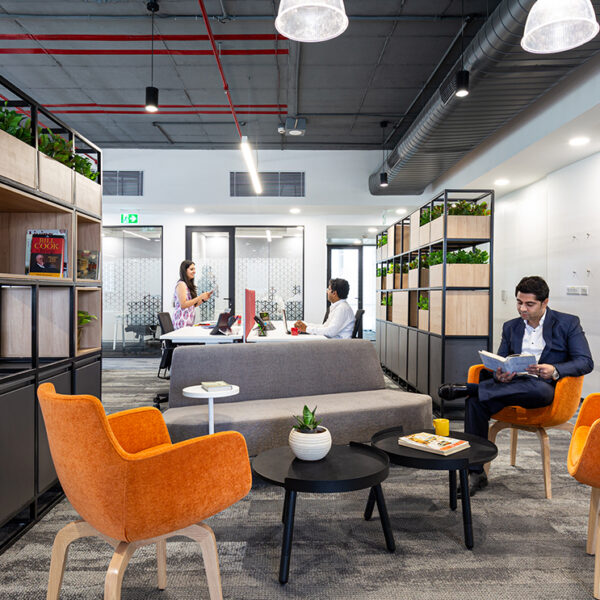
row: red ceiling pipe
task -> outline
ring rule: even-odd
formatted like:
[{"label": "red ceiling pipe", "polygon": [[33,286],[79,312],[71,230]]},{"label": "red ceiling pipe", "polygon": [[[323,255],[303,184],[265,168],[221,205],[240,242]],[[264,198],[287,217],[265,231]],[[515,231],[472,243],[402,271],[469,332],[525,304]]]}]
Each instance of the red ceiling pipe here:
[{"label": "red ceiling pipe", "polygon": [[[153,51],[146,49],[89,49],[41,48],[0,48],[0,54],[35,54],[58,55],[151,55]],[[284,55],[289,53],[288,49],[225,49],[220,52],[223,55]],[[200,56],[204,55],[209,56],[215,54],[214,50],[155,49],[153,55],[187,55]],[[217,56],[217,60],[220,66],[220,62]]]},{"label": "red ceiling pipe", "polygon": [[203,0],[198,0],[199,2],[203,17],[207,30],[211,45],[217,64],[223,83],[225,93],[227,97],[240,139],[243,137],[237,116],[230,94],[229,89],[216,46],[215,41],[205,8]]},{"label": "red ceiling pipe", "polygon": [[[122,35],[86,34],[0,34],[0,40],[26,40],[30,39],[48,41],[150,41],[153,36],[147,35],[128,34]],[[272,34],[227,34],[214,36],[215,40],[224,41],[254,41],[287,40],[284,36]],[[177,34],[175,35],[155,35],[154,39],[160,41],[209,41],[209,35],[191,35]]]},{"label": "red ceiling pipe", "polygon": [[[149,113],[144,110],[122,110],[102,109],[80,110],[64,110],[60,109],[51,111],[55,114],[113,114],[132,115],[141,114],[146,115]],[[201,114],[205,115],[230,114],[232,110],[198,110],[186,111],[182,110],[176,111],[166,111],[162,109],[161,104],[159,113],[154,114],[166,115],[164,114],[181,115],[192,114],[196,115]],[[287,114],[286,111],[281,111],[274,110],[270,111],[238,111],[239,114],[256,115],[278,115]],[[237,112],[236,114],[236,124],[237,122]]]},{"label": "red ceiling pipe", "polygon": [[[44,108],[144,108],[144,104],[110,104],[88,103],[66,103],[64,104],[44,104]],[[197,108],[203,109],[228,108],[228,104],[179,104],[160,104],[164,108],[180,108],[184,109]],[[248,108],[257,109],[262,109],[287,108],[286,104],[266,104],[262,105],[236,105],[236,109]]]}]

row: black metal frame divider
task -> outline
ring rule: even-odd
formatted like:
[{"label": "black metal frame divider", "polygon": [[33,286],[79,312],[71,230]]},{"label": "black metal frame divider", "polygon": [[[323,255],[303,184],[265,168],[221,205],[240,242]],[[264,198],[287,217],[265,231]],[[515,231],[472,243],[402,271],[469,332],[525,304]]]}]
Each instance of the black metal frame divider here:
[{"label": "black metal frame divider", "polygon": [[[41,382],[52,382],[60,393],[92,394],[101,397],[101,280],[78,279],[77,274],[77,250],[101,248],[101,150],[0,75],[0,92],[10,97],[5,106],[18,109],[31,118],[32,137],[30,146],[5,132],[0,132],[0,156],[8,157],[7,147],[17,151],[17,160],[0,162],[0,236],[4,239],[0,262],[0,554],[45,515],[63,496],[51,458],[43,420],[36,396],[36,389]],[[26,230],[31,229],[58,229],[66,229],[69,267],[68,276],[64,278],[30,276],[25,274]],[[40,117],[52,122],[51,132],[67,136],[74,152],[95,155],[98,173],[97,184],[39,152],[37,130]],[[83,331],[79,348],[76,322],[78,309],[96,313],[98,318]],[[40,179],[40,171],[47,168],[52,172],[49,179],[47,173]],[[26,178],[18,171],[21,167],[28,172]],[[50,193],[48,189],[65,191]]]},{"label": "black metal frame divider", "polygon": [[[492,351],[493,300],[493,256],[494,190],[471,190],[445,189],[430,201],[377,234],[377,240],[391,231],[395,239],[387,241],[395,246],[385,257],[378,252],[376,268],[383,269],[377,287],[377,299],[376,346],[382,367],[408,389],[431,395],[437,412],[443,417],[447,409],[462,409],[465,402],[455,401],[448,408],[437,394],[438,386],[446,381],[465,381],[469,365],[479,363],[478,350]],[[474,248],[481,245],[489,245],[489,274],[487,286],[465,285],[448,285],[448,253],[456,250]],[[482,237],[448,237],[448,208],[461,199],[475,203],[486,201],[489,209],[489,235]],[[469,333],[470,326],[465,318],[463,331],[447,334],[448,296],[461,293],[487,293],[487,323],[481,323],[478,333]],[[421,274],[416,287],[402,287],[402,268],[412,260],[428,255],[434,249],[443,251],[441,286],[422,285]],[[421,243],[409,238],[418,231],[422,212],[435,206],[443,206],[443,237]],[[401,322],[394,322],[387,297],[396,292],[408,294],[407,313]],[[418,298],[424,291],[430,302],[426,329],[420,328],[413,317],[416,312]],[[432,293],[441,295],[441,320],[436,323],[436,331],[430,330],[433,325],[431,305]],[[384,284],[389,263],[393,265],[394,284],[391,288]],[[396,264],[400,265],[400,287],[396,286]],[[381,310],[385,300],[385,316]]]}]

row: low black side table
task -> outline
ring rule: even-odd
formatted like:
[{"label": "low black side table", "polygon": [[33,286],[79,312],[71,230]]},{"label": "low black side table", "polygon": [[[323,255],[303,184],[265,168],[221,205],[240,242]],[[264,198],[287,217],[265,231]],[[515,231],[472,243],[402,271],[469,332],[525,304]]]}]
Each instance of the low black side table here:
[{"label": "low black side table", "polygon": [[[493,460],[497,455],[498,451],[496,445],[487,440],[467,433],[450,431],[449,437],[470,441],[470,448],[448,456],[439,455],[416,449],[399,445],[397,440],[400,436],[408,434],[402,432],[402,427],[394,427],[375,433],[371,439],[373,446],[385,452],[389,457],[392,463],[412,468],[431,470],[449,470],[449,497],[451,510],[457,510],[457,492],[456,471],[459,471],[461,490],[469,490],[468,471],[470,466],[482,465]],[[473,549],[473,536],[470,498],[468,493],[462,493],[461,498],[463,518],[465,544],[468,549]],[[365,511],[365,518],[370,518],[372,514],[375,500],[371,493]],[[424,430],[432,434],[434,430]]]},{"label": "low black side table", "polygon": [[264,452],[256,456],[252,463],[253,471],[269,482],[285,488],[285,498],[282,519],[284,527],[280,565],[279,580],[284,585],[288,580],[297,492],[324,493],[345,492],[371,488],[370,497],[373,505],[377,502],[387,549],[391,552],[395,552],[395,544],[380,482],[385,480],[389,473],[389,459],[386,453],[366,445],[352,442],[347,446],[333,446],[326,457],[318,461],[303,461],[296,458],[289,447],[279,447]]}]

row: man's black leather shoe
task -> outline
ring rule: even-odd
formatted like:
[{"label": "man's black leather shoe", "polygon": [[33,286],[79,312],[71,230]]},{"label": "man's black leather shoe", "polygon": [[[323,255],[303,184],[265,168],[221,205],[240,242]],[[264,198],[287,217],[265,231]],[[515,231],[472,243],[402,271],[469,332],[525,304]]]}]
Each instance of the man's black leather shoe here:
[{"label": "man's black leather shoe", "polygon": [[468,395],[467,388],[466,384],[450,384],[446,383],[441,385],[438,389],[438,393],[439,397],[445,400],[451,400],[464,397]]},{"label": "man's black leather shoe", "polygon": [[[479,473],[477,472],[469,472],[469,496],[471,497],[475,495],[478,491],[487,487],[488,483],[488,478],[484,472]],[[457,497],[460,498],[462,497],[462,490],[459,486]]]}]

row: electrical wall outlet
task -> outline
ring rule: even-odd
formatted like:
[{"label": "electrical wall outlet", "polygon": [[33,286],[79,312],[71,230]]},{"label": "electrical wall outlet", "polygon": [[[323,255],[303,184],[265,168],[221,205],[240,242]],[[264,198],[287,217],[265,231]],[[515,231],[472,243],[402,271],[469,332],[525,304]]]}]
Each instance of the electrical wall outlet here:
[{"label": "electrical wall outlet", "polygon": [[578,295],[580,294],[579,287],[577,286],[567,286],[567,292],[566,290],[567,295]]},{"label": "electrical wall outlet", "polygon": [[580,295],[587,296],[588,294],[588,290],[589,290],[588,286],[581,286],[580,289]]}]

